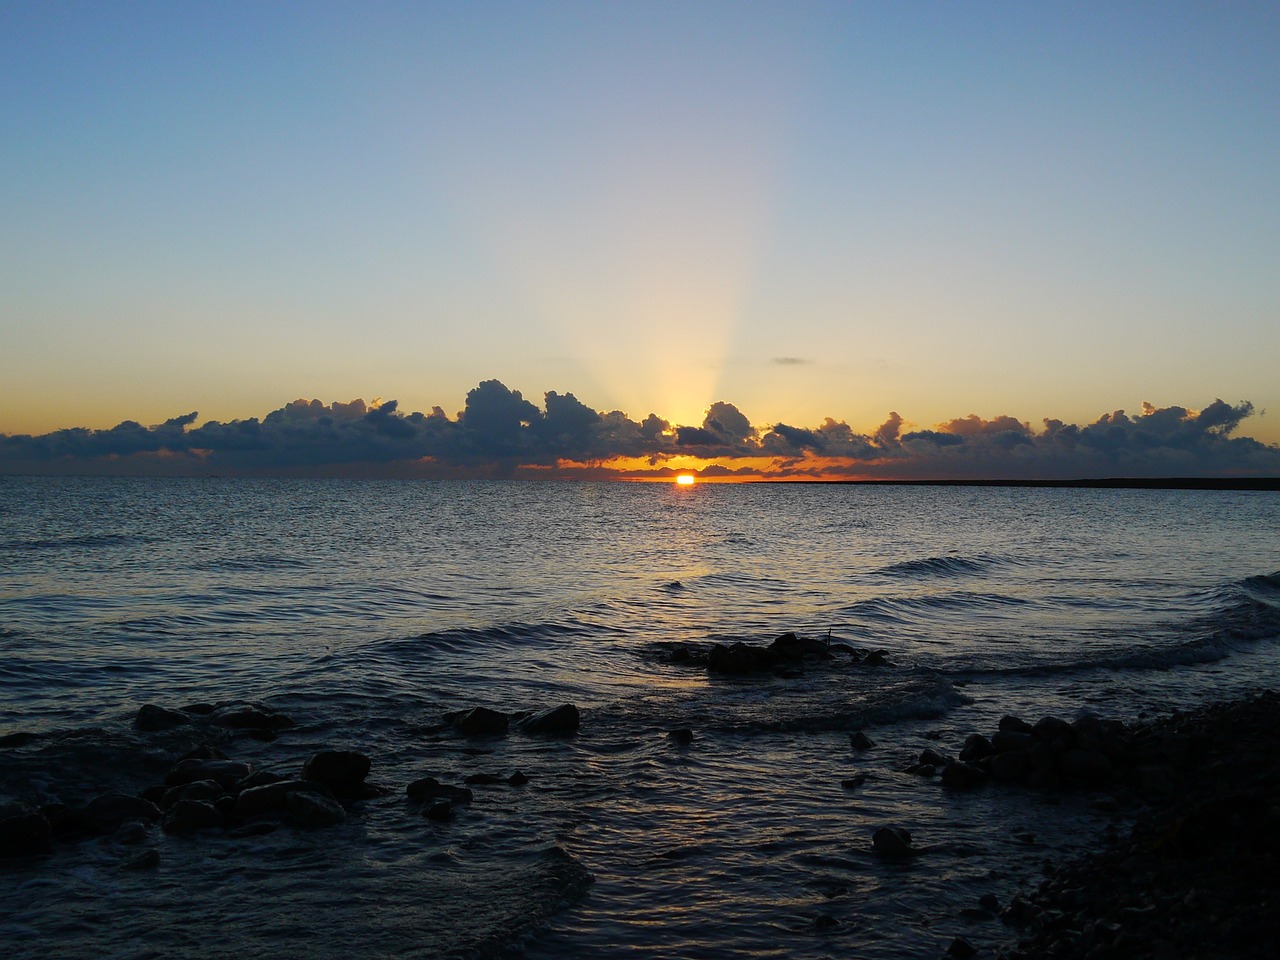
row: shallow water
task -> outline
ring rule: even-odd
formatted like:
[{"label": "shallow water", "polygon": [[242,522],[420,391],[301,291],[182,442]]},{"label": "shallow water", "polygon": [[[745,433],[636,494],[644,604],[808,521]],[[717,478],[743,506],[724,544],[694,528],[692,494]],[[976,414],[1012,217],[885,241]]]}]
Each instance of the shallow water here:
[{"label": "shallow water", "polygon": [[[303,949],[311,956],[584,956],[910,957],[941,952],[957,933],[978,944],[1001,942],[1006,930],[962,915],[987,891],[1005,899],[1042,864],[1090,842],[1107,821],[1081,797],[1059,803],[1005,789],[956,795],[900,770],[928,744],[955,752],[969,731],[990,731],[1002,713],[1133,716],[1274,684],[1280,635],[1280,499],[1274,493],[850,486],[695,486],[478,482],[0,479],[0,735],[33,731],[37,741],[1,752],[0,790],[26,797],[90,794],[141,748],[165,758],[166,738],[130,731],[139,704],[262,699],[299,722],[272,744],[236,740],[235,756],[287,773],[320,746],[360,749],[373,757],[373,779],[391,789],[338,828],[240,839],[149,837],[163,858],[157,872],[123,871],[128,851],[109,838],[58,849],[38,862],[6,862],[0,935],[20,956],[209,956]],[[669,660],[673,644],[768,639],[787,630],[888,653],[887,667],[813,670],[798,678],[723,679]],[[567,740],[522,735],[471,742],[440,727],[443,712],[482,704],[510,712],[567,701],[582,707],[583,729]],[[476,787],[476,801],[449,824],[428,823],[402,797],[410,779],[522,770],[527,787]],[[905,866],[871,856],[870,833],[889,821],[909,827],[926,853]],[[855,754],[847,734],[865,728],[878,746]],[[856,791],[840,786],[856,770],[869,776]],[[681,726],[695,731],[688,746],[668,737]]]}]

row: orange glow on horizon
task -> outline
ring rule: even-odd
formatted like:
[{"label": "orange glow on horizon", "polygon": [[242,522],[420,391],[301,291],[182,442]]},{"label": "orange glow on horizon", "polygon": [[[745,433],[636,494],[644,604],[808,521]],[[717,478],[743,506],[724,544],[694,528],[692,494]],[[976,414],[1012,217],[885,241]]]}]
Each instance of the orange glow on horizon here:
[{"label": "orange glow on horizon", "polygon": [[680,486],[692,486],[695,484],[696,480],[695,476],[691,474],[679,474],[675,480],[676,484]]}]

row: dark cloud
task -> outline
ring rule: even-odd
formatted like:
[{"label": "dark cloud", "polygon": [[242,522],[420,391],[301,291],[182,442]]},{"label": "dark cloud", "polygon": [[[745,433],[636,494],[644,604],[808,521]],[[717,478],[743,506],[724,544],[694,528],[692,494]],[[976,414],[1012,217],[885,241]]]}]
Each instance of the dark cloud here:
[{"label": "dark cloud", "polygon": [[775,365],[787,366],[811,365],[814,361],[808,359],[795,357],[774,357],[771,362]]},{"label": "dark cloud", "polygon": [[972,414],[932,426],[911,429],[896,411],[868,435],[830,417],[812,429],[778,422],[760,430],[732,402],[713,402],[699,426],[674,424],[653,413],[636,422],[620,411],[599,412],[570,393],[546,392],[541,407],[494,379],[468,392],[464,409],[452,420],[437,405],[428,413],[402,413],[397,402],[295,400],[259,419],[198,423],[195,412],[150,427],[130,420],[106,430],[66,429],[39,436],[0,436],[0,472],[453,476],[565,475],[570,476],[666,476],[671,457],[698,457],[703,476],[837,477],[899,479],[1074,479],[1108,477],[1280,476],[1280,448],[1235,435],[1254,407],[1215,400],[1203,409],[1145,404],[1136,416],[1119,409],[1082,426],[1047,418],[1040,429],[1006,415],[987,419]]}]

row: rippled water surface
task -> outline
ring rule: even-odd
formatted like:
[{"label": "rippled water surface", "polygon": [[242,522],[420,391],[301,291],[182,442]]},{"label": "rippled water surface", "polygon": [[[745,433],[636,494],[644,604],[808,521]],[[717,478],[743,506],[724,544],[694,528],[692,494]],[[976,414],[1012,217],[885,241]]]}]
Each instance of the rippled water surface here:
[{"label": "rippled water surface", "polygon": [[[957,933],[989,946],[1008,934],[965,913],[984,892],[1006,897],[1044,861],[1086,844],[1107,822],[1093,807],[990,790],[956,795],[902,770],[930,743],[955,751],[969,731],[990,731],[1002,713],[1133,716],[1275,683],[1280,617],[1280,500],[1274,493],[855,486],[561,484],[557,483],[56,479],[0,478],[0,739],[0,788],[13,798],[75,801],[111,785],[141,753],[160,763],[184,746],[177,734],[139,735],[130,725],[139,705],[254,698],[285,712],[299,724],[270,743],[239,739],[224,749],[260,766],[287,773],[322,746],[359,749],[374,760],[370,778],[389,789],[335,829],[255,836],[150,837],[162,864],[145,874],[122,869],[126,853],[111,837],[60,848],[36,862],[4,862],[0,935],[22,957],[286,955],[612,957],[909,957],[940,954]],[[760,644],[785,631],[887,654],[885,667],[810,669],[798,677],[725,678],[677,661],[675,650],[741,640]],[[441,724],[444,712],[480,705],[515,712],[570,701],[582,708],[582,729],[573,737],[464,739]],[[410,779],[521,770],[528,785],[477,787],[475,801],[448,824],[427,822],[403,798]],[[926,852],[909,864],[884,864],[870,855],[869,834],[884,822],[907,824]],[[870,733],[877,747],[857,754],[848,741],[851,730]],[[868,777],[857,790],[840,785],[857,771]]]}]

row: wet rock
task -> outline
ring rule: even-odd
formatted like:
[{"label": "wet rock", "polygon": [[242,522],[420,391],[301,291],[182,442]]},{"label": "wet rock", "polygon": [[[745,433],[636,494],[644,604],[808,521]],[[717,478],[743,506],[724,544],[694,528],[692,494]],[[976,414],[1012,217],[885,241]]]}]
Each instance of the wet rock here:
[{"label": "wet rock", "polygon": [[509,727],[509,718],[507,714],[484,707],[477,707],[462,711],[458,711],[445,714],[445,720],[461,733],[467,736],[495,736],[507,734]]},{"label": "wet rock", "polygon": [[990,743],[993,753],[1000,754],[1029,749],[1035,740],[1030,732],[1000,730],[992,736]]},{"label": "wet rock", "polygon": [[82,812],[84,818],[94,831],[104,834],[113,833],[124,820],[141,820],[154,822],[160,819],[162,811],[154,804],[139,797],[118,793],[108,793],[96,797],[87,804]]},{"label": "wet rock", "polygon": [[771,665],[765,661],[760,650],[740,641],[731,645],[715,644],[708,655],[707,668],[709,672],[730,675],[743,675],[762,671]]},{"label": "wet rock", "polygon": [[815,918],[814,925],[815,929],[821,931],[830,930],[839,926],[839,920],[833,916],[824,913],[819,915]]},{"label": "wet rock", "polygon": [[693,742],[694,738],[694,734],[692,730],[688,728],[680,728],[675,730],[670,731],[668,735],[671,740],[680,745],[687,745]]},{"label": "wet rock", "polygon": [[346,818],[346,810],[335,800],[317,793],[308,791],[296,791],[288,794],[286,802],[288,814],[292,822],[304,829],[317,829],[342,823]]},{"label": "wet rock", "polygon": [[178,758],[178,762],[189,760],[226,760],[231,759],[227,754],[217,747],[210,744],[206,743],[198,746],[190,750]]},{"label": "wet rock", "polygon": [[856,731],[850,734],[850,742],[851,746],[854,750],[863,751],[873,748],[875,745],[874,741],[862,731]]},{"label": "wet rock", "polygon": [[254,729],[279,730],[294,726],[292,719],[261,704],[253,703],[232,703],[219,706],[208,715],[208,722],[231,729]]},{"label": "wet rock", "polygon": [[302,779],[322,783],[339,797],[354,797],[362,792],[362,787],[371,767],[370,757],[355,751],[329,750],[316,753],[305,762],[302,771]]},{"label": "wet rock", "polygon": [[452,804],[469,803],[473,800],[473,794],[470,789],[442,783],[434,777],[424,777],[409,784],[406,789],[406,793],[411,800],[418,801],[433,801],[444,800]]},{"label": "wet rock", "polygon": [[993,744],[983,735],[974,732],[966,738],[958,757],[961,761],[974,762],[984,759],[995,752]]},{"label": "wet rock", "polygon": [[1030,750],[1017,750],[1009,752],[996,754],[988,758],[986,762],[994,779],[1002,783],[1019,783],[1024,782],[1033,770],[1033,765]]},{"label": "wet rock", "polygon": [[250,838],[273,833],[279,829],[279,823],[268,820],[257,820],[228,830],[228,836],[235,838]]},{"label": "wet rock", "polygon": [[141,871],[154,869],[158,867],[160,863],[160,856],[158,851],[154,849],[148,849],[134,856],[126,861],[123,865],[124,869]]},{"label": "wet rock", "polygon": [[134,722],[135,728],[142,731],[160,731],[191,723],[191,718],[185,713],[153,704],[146,704],[139,709]]},{"label": "wet rock", "polygon": [[516,771],[507,780],[508,784],[516,787],[525,785],[529,782],[529,778],[520,771]]},{"label": "wet rock", "polygon": [[52,834],[51,826],[47,819],[38,812],[23,810],[4,817],[0,821],[0,858],[15,857],[42,853],[50,849]]},{"label": "wet rock", "polygon": [[1010,732],[1030,734],[1033,729],[1032,725],[1021,719],[1011,715],[1004,715],[998,723],[998,730],[1002,732]]},{"label": "wet rock", "polygon": [[116,842],[128,845],[135,845],[144,842],[148,835],[148,828],[146,822],[139,820],[123,821],[112,837]]},{"label": "wet rock", "polygon": [[969,960],[977,954],[977,948],[961,937],[956,937],[951,943],[946,952],[948,957],[956,958],[956,960]]},{"label": "wet rock", "polygon": [[160,803],[161,808],[167,810],[180,800],[186,799],[195,800],[214,801],[227,794],[222,785],[213,780],[198,780],[190,783],[172,787],[165,792]]},{"label": "wet rock", "polygon": [[428,805],[424,813],[426,819],[438,822],[443,822],[453,818],[453,810],[454,804],[446,800],[438,800]]},{"label": "wet rock", "polygon": [[880,649],[869,653],[862,659],[861,663],[866,666],[870,666],[874,667],[888,665],[889,661],[886,653]]},{"label": "wet rock", "polygon": [[21,731],[16,732],[0,736],[0,749],[5,749],[16,748],[24,746],[37,740],[39,735],[31,732]]},{"label": "wet rock", "polygon": [[831,655],[828,646],[821,640],[799,637],[793,632],[787,632],[774,639],[767,649],[770,656],[775,662],[782,660],[801,660],[807,657],[822,659],[830,659]]},{"label": "wet rock", "polygon": [[904,828],[893,826],[883,826],[876,830],[872,838],[872,844],[874,852],[881,857],[889,859],[899,859],[911,856],[914,852],[912,848],[912,838],[910,832]]},{"label": "wet rock", "polygon": [[567,703],[532,715],[521,722],[520,727],[525,733],[540,734],[564,734],[579,730],[581,720],[579,709],[573,703]]},{"label": "wet rock", "polygon": [[224,815],[210,802],[198,800],[184,799],[176,802],[165,814],[161,824],[162,828],[166,833],[178,835],[187,834],[210,829],[221,829],[225,824]]},{"label": "wet rock", "polygon": [[932,766],[936,768],[942,768],[954,762],[952,759],[932,748],[926,748],[919,756],[917,763]]},{"label": "wet rock", "polygon": [[988,779],[988,773],[981,768],[973,764],[965,762],[955,762],[943,768],[941,777],[943,785],[949,788],[959,790],[970,790],[985,785]]},{"label": "wet rock", "polygon": [[179,762],[165,775],[165,783],[169,786],[178,786],[201,780],[214,780],[228,790],[251,773],[252,766],[246,762],[218,759],[187,759]]},{"label": "wet rock", "polygon": [[841,780],[841,785],[844,789],[849,790],[856,789],[864,785],[868,779],[868,775],[860,773],[848,778]]},{"label": "wet rock", "polygon": [[303,780],[286,780],[254,787],[244,790],[236,797],[234,814],[238,819],[246,820],[283,815],[288,811],[288,796],[296,792],[321,792],[325,789],[318,782]]},{"label": "wet rock", "polygon": [[1103,783],[1111,778],[1113,770],[1112,762],[1103,752],[1076,748],[1064,751],[1058,759],[1059,767],[1063,775],[1090,784]]}]

